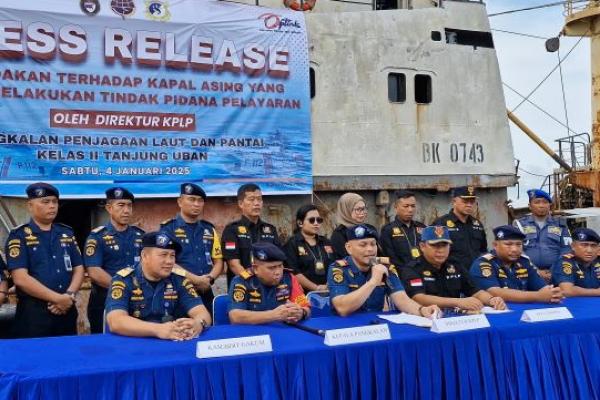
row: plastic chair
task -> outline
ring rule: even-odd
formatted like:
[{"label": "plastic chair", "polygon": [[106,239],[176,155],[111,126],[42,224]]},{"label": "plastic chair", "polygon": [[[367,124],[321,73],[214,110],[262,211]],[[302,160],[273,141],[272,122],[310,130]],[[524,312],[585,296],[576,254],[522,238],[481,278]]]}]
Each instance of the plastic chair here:
[{"label": "plastic chair", "polygon": [[213,306],[213,325],[226,325],[230,324],[228,312],[230,299],[228,294],[222,294],[214,297],[212,308]]},{"label": "plastic chair", "polygon": [[330,297],[328,291],[312,291],[307,294],[307,298],[310,304],[311,308],[311,317],[317,317],[332,316],[333,314],[331,307]]}]

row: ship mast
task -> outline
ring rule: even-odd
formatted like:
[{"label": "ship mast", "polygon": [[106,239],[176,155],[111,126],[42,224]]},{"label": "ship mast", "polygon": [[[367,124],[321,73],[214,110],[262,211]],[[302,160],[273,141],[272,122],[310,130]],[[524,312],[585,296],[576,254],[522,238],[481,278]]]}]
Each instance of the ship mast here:
[{"label": "ship mast", "polygon": [[566,36],[581,37],[589,37],[591,50],[591,78],[592,86],[591,94],[592,128],[591,155],[591,163],[588,168],[571,173],[570,182],[576,186],[591,190],[593,194],[593,203],[594,207],[600,207],[600,1],[596,0],[590,1],[584,5],[570,0],[565,2],[566,18],[562,34]]}]

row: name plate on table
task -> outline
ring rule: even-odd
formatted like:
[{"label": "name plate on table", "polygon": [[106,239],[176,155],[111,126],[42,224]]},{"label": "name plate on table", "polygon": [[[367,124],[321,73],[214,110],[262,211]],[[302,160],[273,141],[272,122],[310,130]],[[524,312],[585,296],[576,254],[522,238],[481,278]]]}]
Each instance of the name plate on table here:
[{"label": "name plate on table", "polygon": [[371,325],[340,329],[328,330],[325,333],[325,338],[324,343],[329,346],[333,346],[358,343],[386,340],[391,339],[389,328],[387,324],[379,324],[375,325]]},{"label": "name plate on table", "polygon": [[431,331],[435,333],[442,333],[453,332],[490,327],[488,319],[484,314],[477,314],[475,315],[461,316],[437,319],[434,319],[432,323]]},{"label": "name plate on table", "polygon": [[258,336],[253,336],[215,340],[203,341],[197,342],[196,355],[197,358],[207,358],[231,356],[269,352],[272,352],[272,345],[270,335],[260,335]]},{"label": "name plate on table", "polygon": [[566,319],[570,319],[574,317],[566,307],[554,307],[552,308],[548,308],[525,310],[521,317],[521,321],[526,322],[537,322],[557,320]]}]

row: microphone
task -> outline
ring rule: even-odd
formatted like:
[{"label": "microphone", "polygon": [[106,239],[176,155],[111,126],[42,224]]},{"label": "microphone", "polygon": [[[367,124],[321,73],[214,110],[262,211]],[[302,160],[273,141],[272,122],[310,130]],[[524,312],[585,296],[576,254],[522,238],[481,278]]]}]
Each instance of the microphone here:
[{"label": "microphone", "polygon": [[388,265],[390,264],[390,260],[389,257],[370,257],[368,265],[371,267],[378,264]]}]

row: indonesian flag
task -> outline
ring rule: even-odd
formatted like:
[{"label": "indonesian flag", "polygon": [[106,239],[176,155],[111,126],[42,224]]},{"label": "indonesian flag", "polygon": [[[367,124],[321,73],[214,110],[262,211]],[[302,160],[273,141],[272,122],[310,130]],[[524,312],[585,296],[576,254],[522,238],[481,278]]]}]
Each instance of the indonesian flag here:
[{"label": "indonesian flag", "polygon": [[292,285],[291,293],[290,297],[290,301],[296,303],[302,307],[306,307],[310,308],[310,304],[304,293],[303,289],[294,275],[291,275]]},{"label": "indonesian flag", "polygon": [[225,249],[228,250],[235,250],[236,246],[235,242],[226,242],[225,245]]},{"label": "indonesian flag", "polygon": [[419,279],[413,279],[409,281],[410,286],[415,287],[421,287],[423,286],[423,282],[422,279],[418,278]]}]

